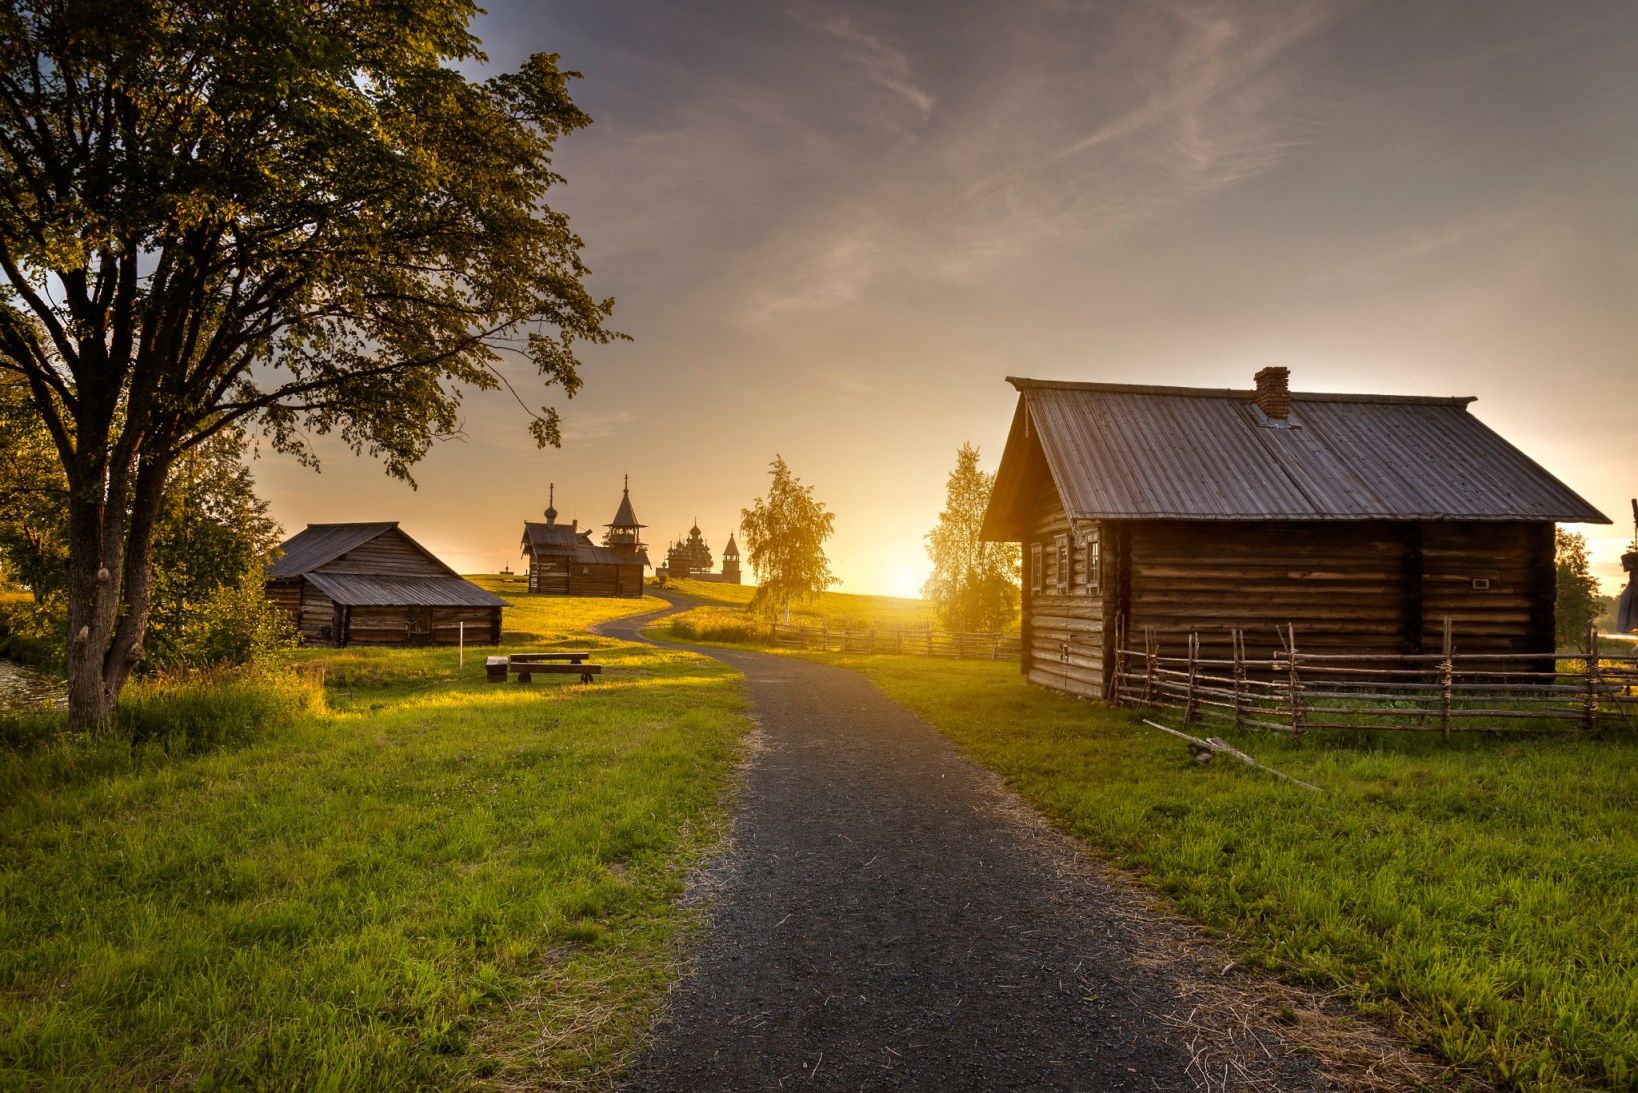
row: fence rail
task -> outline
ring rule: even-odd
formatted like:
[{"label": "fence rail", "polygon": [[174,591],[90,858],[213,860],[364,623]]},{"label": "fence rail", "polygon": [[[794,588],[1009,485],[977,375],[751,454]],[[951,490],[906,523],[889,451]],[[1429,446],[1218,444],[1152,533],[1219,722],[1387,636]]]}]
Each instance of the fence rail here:
[{"label": "fence rail", "polygon": [[1162,636],[1148,632],[1141,650],[1117,643],[1113,693],[1115,701],[1182,710],[1185,726],[1204,718],[1301,735],[1311,729],[1462,732],[1524,727],[1576,727],[1586,733],[1613,721],[1631,727],[1638,708],[1638,654],[1601,652],[1597,631],[1589,630],[1586,654],[1458,654],[1450,621],[1446,619],[1442,652],[1427,654],[1314,654],[1300,651],[1294,626],[1281,629],[1282,648],[1266,658],[1247,656],[1243,630],[1230,630],[1231,657],[1202,657],[1199,633],[1171,636],[1173,649],[1181,643],[1183,656],[1163,651]]},{"label": "fence rail", "polygon": [[770,642],[779,647],[858,653],[915,655],[961,659],[1016,660],[1022,655],[1019,636],[994,633],[971,633],[945,632],[924,628],[880,628],[858,629],[804,626],[770,623]]}]

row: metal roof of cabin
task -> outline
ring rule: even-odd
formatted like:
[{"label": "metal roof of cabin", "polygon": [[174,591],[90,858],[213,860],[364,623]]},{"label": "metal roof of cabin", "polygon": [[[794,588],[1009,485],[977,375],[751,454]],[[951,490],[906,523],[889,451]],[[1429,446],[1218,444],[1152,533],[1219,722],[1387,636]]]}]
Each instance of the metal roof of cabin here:
[{"label": "metal roof of cabin", "polygon": [[590,545],[591,530],[571,525],[525,521],[523,538],[532,548],[539,549],[555,547],[570,551],[581,545]]},{"label": "metal roof of cabin", "polygon": [[397,527],[397,521],[387,522],[311,524],[281,545],[282,555],[271,567],[271,576],[276,579],[297,577],[358,547]]},{"label": "metal roof of cabin", "polygon": [[304,574],[307,580],[337,603],[348,606],[442,606],[503,607],[512,606],[506,601],[456,575],[412,576],[330,573],[321,571]]},{"label": "metal roof of cabin", "polygon": [[1270,426],[1246,390],[1061,382],[1008,377],[1021,395],[983,532],[988,537],[1017,540],[1033,501],[1031,464],[1043,459],[1070,519],[1290,520],[1518,520],[1608,523],[1603,514],[1467,411],[1471,399],[1291,392],[1289,427]]}]

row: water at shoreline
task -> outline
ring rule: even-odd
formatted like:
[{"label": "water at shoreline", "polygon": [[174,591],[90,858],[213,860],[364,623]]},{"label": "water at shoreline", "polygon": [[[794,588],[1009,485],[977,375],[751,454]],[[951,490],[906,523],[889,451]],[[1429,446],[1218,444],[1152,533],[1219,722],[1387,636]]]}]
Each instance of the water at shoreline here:
[{"label": "water at shoreline", "polygon": [[63,680],[0,658],[0,712],[63,704],[65,700],[65,684]]}]

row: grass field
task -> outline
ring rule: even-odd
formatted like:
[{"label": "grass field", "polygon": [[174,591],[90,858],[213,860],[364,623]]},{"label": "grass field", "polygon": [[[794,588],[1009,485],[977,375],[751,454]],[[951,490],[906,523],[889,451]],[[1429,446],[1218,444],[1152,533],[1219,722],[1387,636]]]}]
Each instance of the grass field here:
[{"label": "grass field", "polygon": [[726,793],[749,725],[737,676],[719,664],[684,654],[585,637],[583,626],[658,603],[549,599],[487,581],[511,601],[504,640],[513,647],[592,646],[609,670],[602,683],[484,684],[481,647],[458,670],[455,650],[303,650],[298,659],[326,671],[325,696],[252,740],[180,758],[155,745],[75,764],[72,741],[13,758],[0,801],[0,1086],[284,1088],[538,1086],[601,1081],[639,1046],[694,920],[677,903],[688,870],[724,830]]},{"label": "grass field", "polygon": [[1504,1086],[1541,1089],[1634,1088],[1638,1083],[1638,744],[1634,734],[1586,741],[1560,738],[1435,740],[1391,735],[1294,743],[1258,734],[1230,738],[1264,763],[1325,788],[1314,794],[1222,759],[1199,768],[1177,740],[1137,724],[1133,717],[1028,687],[1012,665],[900,657],[826,657],[864,672],[889,696],[918,711],[1055,821],[1172,899],[1180,912],[1226,934],[1240,961],[1340,991],[1446,1057]]},{"label": "grass field", "polygon": [[[791,621],[793,625],[817,626],[822,624],[838,628],[925,628],[935,624],[932,604],[925,600],[827,591],[805,601],[792,604]],[[723,611],[702,613],[699,618],[726,618],[730,613],[741,619],[755,591],[754,587],[680,579],[667,582],[668,589]]]}]

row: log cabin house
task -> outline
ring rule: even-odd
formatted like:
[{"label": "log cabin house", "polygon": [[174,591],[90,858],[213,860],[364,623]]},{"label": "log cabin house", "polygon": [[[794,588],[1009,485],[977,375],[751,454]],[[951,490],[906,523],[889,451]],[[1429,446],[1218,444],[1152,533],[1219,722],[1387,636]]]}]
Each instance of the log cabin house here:
[{"label": "log cabin house", "polygon": [[1285,368],[1265,368],[1252,391],[1009,379],[1020,395],[982,532],[984,539],[1023,544],[1022,671],[1034,683],[1084,697],[1106,697],[1112,684],[1117,635],[1139,650],[1150,636],[1179,655],[1190,633],[1199,633],[1203,657],[1231,657],[1231,628],[1243,629],[1249,655],[1266,658],[1281,647],[1277,627],[1294,626],[1300,649],[1316,653],[1413,653],[1440,650],[1445,618],[1450,618],[1459,652],[1553,652],[1555,596],[1554,530],[1556,521],[1609,523],[1601,513],[1468,412],[1469,399],[1290,392]]},{"label": "log cabin house", "polygon": [[528,589],[532,592],[559,595],[640,598],[644,593],[644,572],[649,563],[644,544],[640,541],[643,525],[638,522],[629,495],[629,477],[615,516],[605,528],[603,546],[592,542],[592,530],[579,528],[577,519],[569,525],[558,524],[555,506],[555,483],[550,488],[544,523],[525,520],[520,548],[528,561]]},{"label": "log cabin house", "polygon": [[305,643],[339,646],[366,644],[454,645],[463,638],[469,644],[499,644],[501,631],[501,613],[507,602],[465,580],[400,529],[396,522],[311,524],[282,545],[283,555],[274,563],[266,588],[269,600],[290,613]]}]

